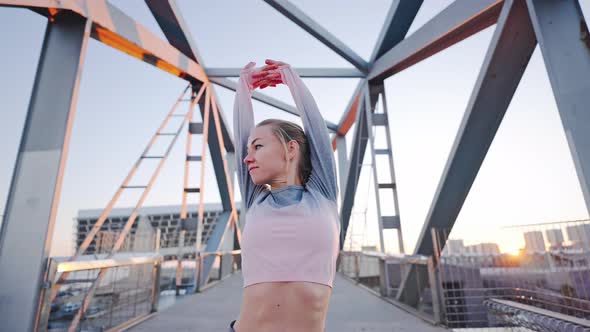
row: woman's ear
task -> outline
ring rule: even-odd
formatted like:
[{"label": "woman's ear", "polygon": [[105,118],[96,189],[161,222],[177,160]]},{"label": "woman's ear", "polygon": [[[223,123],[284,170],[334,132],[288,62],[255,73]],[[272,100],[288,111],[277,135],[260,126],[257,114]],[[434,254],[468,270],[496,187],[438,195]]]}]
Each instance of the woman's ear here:
[{"label": "woman's ear", "polygon": [[288,142],[288,146],[289,156],[291,159],[294,159],[298,157],[299,153],[299,144],[296,140],[292,140]]}]

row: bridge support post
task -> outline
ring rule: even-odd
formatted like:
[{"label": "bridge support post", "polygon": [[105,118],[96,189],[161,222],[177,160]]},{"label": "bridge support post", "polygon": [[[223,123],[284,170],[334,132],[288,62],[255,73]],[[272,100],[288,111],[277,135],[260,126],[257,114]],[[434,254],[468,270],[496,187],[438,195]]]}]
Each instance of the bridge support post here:
[{"label": "bridge support post", "polygon": [[527,0],[528,8],[537,40],[542,54],[564,129],[587,209],[590,214],[590,113],[588,109],[590,102],[590,34],[578,1],[535,1]]},{"label": "bridge support post", "polygon": [[0,232],[0,312],[3,330],[11,331],[36,331],[41,299],[44,295],[42,286],[47,280],[47,268],[53,234],[53,229],[59,205],[61,189],[68,153],[71,131],[73,124],[80,79],[92,23],[80,16],[65,11],[55,16],[47,26],[25,123],[7,201],[5,214]]}]

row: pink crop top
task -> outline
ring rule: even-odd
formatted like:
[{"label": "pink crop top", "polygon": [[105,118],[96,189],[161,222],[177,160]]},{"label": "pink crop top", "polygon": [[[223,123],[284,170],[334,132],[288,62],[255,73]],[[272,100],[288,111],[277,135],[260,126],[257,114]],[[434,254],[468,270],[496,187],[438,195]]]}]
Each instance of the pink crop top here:
[{"label": "pink crop top", "polygon": [[304,130],[309,143],[312,171],[305,186],[291,185],[272,190],[262,185],[255,185],[252,181],[243,160],[247,150],[247,141],[254,124],[251,96],[250,74],[252,70],[245,69],[241,72],[234,104],[234,131],[236,146],[236,162],[239,183],[243,199],[242,212],[246,211],[241,244],[243,287],[262,282],[291,281],[305,281],[319,283],[332,287],[340,245],[341,230],[337,204],[338,191],[333,151],[327,127],[310,92],[296,73],[289,65],[279,69],[283,80],[290,90],[302,120]]}]

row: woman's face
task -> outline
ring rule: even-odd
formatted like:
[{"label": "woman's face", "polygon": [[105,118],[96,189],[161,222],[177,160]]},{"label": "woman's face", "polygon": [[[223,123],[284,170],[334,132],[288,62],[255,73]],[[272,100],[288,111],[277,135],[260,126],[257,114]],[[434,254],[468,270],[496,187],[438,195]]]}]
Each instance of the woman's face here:
[{"label": "woman's face", "polygon": [[248,152],[243,161],[247,166],[253,182],[257,185],[268,184],[275,180],[282,179],[287,177],[287,166],[284,147],[278,138],[274,135],[270,126],[267,125],[254,128],[248,140]]}]

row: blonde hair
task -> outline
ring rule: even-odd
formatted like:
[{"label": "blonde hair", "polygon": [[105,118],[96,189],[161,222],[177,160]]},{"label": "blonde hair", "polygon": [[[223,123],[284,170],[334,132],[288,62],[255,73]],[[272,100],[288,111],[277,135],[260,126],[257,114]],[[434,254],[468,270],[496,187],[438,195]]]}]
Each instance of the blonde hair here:
[{"label": "blonde hair", "polygon": [[299,125],[291,122],[278,119],[267,119],[255,125],[258,127],[266,125],[270,126],[274,135],[280,140],[285,150],[285,155],[288,155],[288,148],[287,143],[292,140],[298,141],[300,154],[299,162],[297,168],[302,184],[304,184],[308,181],[312,168],[308,141],[304,131]]}]

